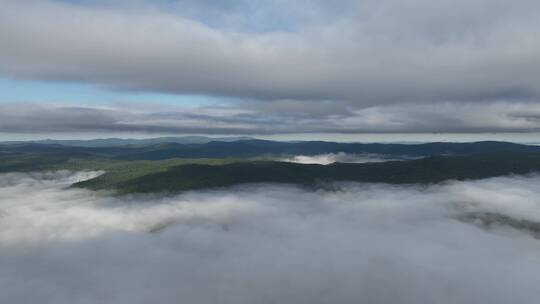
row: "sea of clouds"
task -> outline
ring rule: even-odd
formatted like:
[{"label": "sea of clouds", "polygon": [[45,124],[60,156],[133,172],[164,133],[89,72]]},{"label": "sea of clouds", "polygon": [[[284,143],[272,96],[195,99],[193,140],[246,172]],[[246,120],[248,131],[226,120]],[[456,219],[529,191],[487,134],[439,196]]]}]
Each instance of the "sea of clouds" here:
[{"label": "sea of clouds", "polygon": [[81,189],[69,188],[70,183],[95,176],[101,172],[58,172],[43,174],[0,174],[0,303],[39,303],[72,304],[117,303],[121,304],[154,303],[438,303],[479,303],[502,304],[536,303],[539,295],[540,269],[540,241],[527,232],[502,225],[487,227],[462,220],[462,215],[474,212],[490,212],[535,222],[540,220],[540,176],[494,178],[477,181],[453,182],[428,186],[401,186],[349,183],[338,184],[335,191],[314,191],[286,185],[249,185],[226,189],[189,192],[175,195],[144,195],[117,197]]}]

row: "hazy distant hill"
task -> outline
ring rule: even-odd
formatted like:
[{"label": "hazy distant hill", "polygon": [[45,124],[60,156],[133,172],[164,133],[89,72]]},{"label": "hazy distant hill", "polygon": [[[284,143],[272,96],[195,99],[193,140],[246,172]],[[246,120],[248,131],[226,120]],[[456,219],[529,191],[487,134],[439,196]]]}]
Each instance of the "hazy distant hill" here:
[{"label": "hazy distant hill", "polygon": [[129,145],[134,146],[141,146],[165,143],[196,144],[202,144],[214,141],[222,141],[227,142],[252,139],[253,138],[244,136],[240,137],[216,137],[194,136],[184,136],[182,137],[164,137],[144,139],[130,139],[110,138],[102,139],[80,140],[57,140],[49,139],[25,142],[24,141],[8,142],[3,142],[3,144],[20,144],[29,143],[46,144],[81,147],[104,147],[127,146]]},{"label": "hazy distant hill", "polygon": [[285,142],[254,140],[231,142],[211,142],[201,145],[165,144],[146,151],[139,150],[122,156],[127,159],[165,159],[179,157],[195,158],[204,157],[254,157],[264,155],[312,155],[341,152],[355,154],[367,153],[372,154],[395,155],[405,155],[414,157],[423,156],[454,154],[464,154],[503,151],[526,152],[540,151],[540,146],[531,146],[502,142],[451,143],[403,144],[380,144],[344,143],[315,141],[297,142]]},{"label": "hazy distant hill", "polygon": [[24,143],[5,145],[0,145],[0,154],[9,155],[40,153],[72,155],[92,157],[105,157],[126,160],[159,160],[175,158],[217,158],[232,157],[236,158],[255,157],[273,155],[312,155],[343,152],[353,154],[363,154],[361,153],[422,157],[436,155],[444,155],[480,153],[503,151],[520,152],[540,152],[540,146],[532,146],[502,142],[450,143],[404,144],[380,144],[342,143],[315,141],[299,142],[284,142],[257,140],[239,140],[230,142],[222,141],[215,141],[199,144],[187,144],[168,142],[155,144],[135,145],[121,145],[98,147],[71,146],[56,144],[30,143]]}]

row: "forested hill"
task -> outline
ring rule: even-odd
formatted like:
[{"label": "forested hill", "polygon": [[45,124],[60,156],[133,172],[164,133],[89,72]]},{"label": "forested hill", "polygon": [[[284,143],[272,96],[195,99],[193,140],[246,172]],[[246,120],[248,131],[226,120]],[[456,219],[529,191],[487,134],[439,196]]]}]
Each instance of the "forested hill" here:
[{"label": "forested hill", "polygon": [[288,183],[315,186],[326,185],[330,182],[341,181],[348,181],[403,184],[403,183],[416,184],[435,183],[452,179],[460,180],[469,179],[478,179],[513,174],[526,174],[540,172],[540,153],[506,152],[496,152],[461,156],[435,156],[417,160],[356,164],[336,163],[329,165],[303,164],[264,161],[236,162],[212,165],[208,164],[188,164],[176,166],[162,171],[132,178],[128,177],[112,180],[106,175],[95,179],[79,183],[75,186],[97,190],[106,189],[115,190],[120,193],[177,191],[238,185],[238,184],[271,182],[276,183]]},{"label": "forested hill", "polygon": [[[337,181],[379,182],[384,183],[434,183],[450,179],[477,179],[512,174],[526,174],[540,171],[540,147],[501,142],[407,144],[376,144],[342,143],[316,141],[306,142],[284,142],[253,140],[242,140],[231,142],[214,141],[200,144],[161,143],[139,146],[86,147],[55,144],[28,143],[6,144],[0,145],[0,173],[65,170],[101,170],[107,172],[100,177],[75,185],[97,190],[111,190],[120,193],[174,191],[229,186],[247,183],[272,182],[311,185]],[[364,153],[401,156],[422,157],[418,159],[400,158],[404,161],[389,161],[378,163],[336,163],[329,165],[301,164],[276,161],[285,155],[314,155],[339,152],[358,154]]]}]

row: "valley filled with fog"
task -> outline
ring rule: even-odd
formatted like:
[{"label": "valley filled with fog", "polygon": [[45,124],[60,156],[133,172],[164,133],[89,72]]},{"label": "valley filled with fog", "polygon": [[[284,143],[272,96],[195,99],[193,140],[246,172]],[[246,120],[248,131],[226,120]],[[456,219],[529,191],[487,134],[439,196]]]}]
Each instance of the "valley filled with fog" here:
[{"label": "valley filled with fog", "polygon": [[127,303],[490,303],[531,303],[538,294],[537,283],[540,279],[540,242],[529,226],[506,225],[503,221],[487,225],[481,220],[466,220],[469,214],[497,214],[516,221],[540,222],[540,176],[501,177],[475,181],[447,182],[438,185],[402,186],[379,184],[338,183],[330,190],[312,190],[287,185],[257,184],[176,194],[114,196],[108,193],[69,188],[72,183],[97,176],[102,172],[78,172],[59,171],[52,173],[11,173],[0,176],[0,285],[6,287],[0,295],[0,303]]},{"label": "valley filled with fog", "polygon": [[419,157],[388,155],[369,153],[355,154],[339,152],[337,153],[331,153],[312,155],[297,155],[279,158],[275,159],[278,161],[306,164],[315,164],[328,165],[336,162],[345,163],[371,163],[391,161],[400,161],[414,159],[418,159]]}]

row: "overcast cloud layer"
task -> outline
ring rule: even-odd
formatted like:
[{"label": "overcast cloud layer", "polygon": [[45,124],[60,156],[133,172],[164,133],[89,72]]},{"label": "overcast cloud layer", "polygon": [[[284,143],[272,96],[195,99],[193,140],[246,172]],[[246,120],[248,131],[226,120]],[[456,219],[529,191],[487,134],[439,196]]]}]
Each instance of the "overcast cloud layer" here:
[{"label": "overcast cloud layer", "polygon": [[[121,89],[163,91],[178,93],[197,93],[269,99],[318,99],[345,100],[365,105],[393,102],[466,100],[481,101],[503,98],[538,98],[540,93],[540,44],[537,35],[540,25],[540,3],[532,0],[506,1],[479,0],[337,1],[331,5],[342,9],[325,11],[328,5],[321,1],[300,1],[297,5],[285,1],[263,1],[258,3],[261,22],[274,23],[270,31],[254,32],[249,23],[246,28],[224,21],[222,25],[211,26],[211,16],[198,18],[181,12],[197,9],[201,11],[218,10],[222,20],[231,15],[241,22],[253,12],[244,8],[245,1],[229,1],[231,9],[221,8],[218,1],[178,1],[171,9],[139,0],[140,5],[126,5],[127,1],[114,1],[106,5],[79,5],[58,1],[22,1],[2,0],[0,14],[0,73],[6,76],[46,80],[82,81]],[[318,22],[301,22],[312,11],[320,12],[313,18]],[[275,8],[266,15],[262,12]]]},{"label": "overcast cloud layer", "polygon": [[306,133],[410,133],[437,132],[475,133],[490,132],[540,132],[540,104],[520,102],[501,102],[485,104],[460,104],[446,103],[438,105],[428,104],[404,104],[355,108],[336,103],[313,103],[289,101],[285,102],[246,103],[231,105],[215,106],[188,107],[153,104],[120,104],[105,106],[79,106],[56,104],[16,103],[0,104],[0,133],[26,133],[54,135],[54,134],[84,132],[102,133],[101,138],[112,132],[137,132],[151,134],[197,133],[202,134],[245,134],[252,135]]},{"label": "overcast cloud layer", "polygon": [[147,91],[180,94],[198,94],[224,100],[225,109],[186,108],[161,111],[158,100],[149,100],[147,113],[134,113],[131,106],[105,110],[84,106],[67,109],[41,103],[43,115],[36,118],[34,105],[19,103],[14,111],[1,106],[0,132],[162,132],[261,134],[332,132],[339,133],[402,132],[537,132],[540,128],[540,39],[540,2],[533,0],[506,1],[502,0],[358,0],[320,1],[316,0],[286,1],[278,0],[256,1],[234,0],[122,1],[0,0],[0,76],[24,80],[66,81],[94,85],[107,89],[130,92]]},{"label": "overcast cloud layer", "polygon": [[0,303],[105,303],[132,304],[153,302],[166,303],[405,303],[457,303],[529,304],[538,297],[537,283],[540,279],[540,241],[527,232],[496,225],[489,229],[459,219],[470,212],[492,212],[535,222],[540,221],[540,205],[539,177],[504,177],[472,182],[451,182],[441,185],[424,187],[350,184],[342,184],[337,192],[307,192],[299,188],[283,186],[248,186],[216,191],[194,192],[168,197],[143,196],[112,198],[88,191],[64,188],[72,182],[100,174],[59,172],[47,174],[0,174]]}]

